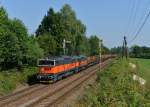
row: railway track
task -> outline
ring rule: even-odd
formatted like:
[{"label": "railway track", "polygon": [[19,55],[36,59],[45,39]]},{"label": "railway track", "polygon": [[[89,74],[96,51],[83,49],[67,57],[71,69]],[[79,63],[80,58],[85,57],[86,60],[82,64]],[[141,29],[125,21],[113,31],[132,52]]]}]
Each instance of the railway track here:
[{"label": "railway track", "polygon": [[[56,102],[64,97],[70,91],[79,86],[85,81],[93,75],[95,74],[99,65],[96,65],[91,67],[86,70],[62,80],[57,82],[57,83],[49,85],[38,85],[32,86],[28,88],[12,94],[4,97],[0,98],[0,107],[35,107],[41,106],[46,107],[44,106],[48,107],[56,104]],[[107,65],[109,61],[107,61],[101,65],[103,67]],[[86,76],[85,74],[86,72]]]},{"label": "railway track", "polygon": [[20,98],[25,96],[34,92],[42,89],[43,88],[47,87],[47,86],[36,84],[37,85],[30,86],[24,89],[11,94],[0,98],[0,107],[2,107],[8,104],[9,103],[10,103],[19,99]]},{"label": "railway track", "polygon": [[[58,106],[63,100],[64,99],[68,96],[70,95],[76,90],[86,81],[90,78],[94,76],[97,71],[97,70],[96,68],[93,72],[88,75],[87,75],[79,80],[78,83],[76,80],[76,83],[71,84],[68,88],[68,90],[62,90],[65,92],[63,94],[60,93],[56,93],[60,96],[56,97],[58,98],[56,99],[51,102],[47,101],[50,102],[45,106],[43,107],[52,107],[50,106],[57,107],[55,106],[59,107]],[[110,62],[106,62],[106,63],[102,65],[102,69],[104,69],[109,63],[110,65]],[[62,94],[61,95],[60,95],[58,94]]]},{"label": "railway track", "polygon": [[[33,102],[28,105],[25,106],[29,107],[49,107],[53,106],[55,107],[59,104],[56,103],[59,102],[60,104],[60,100],[63,100],[66,95],[69,95],[67,94],[74,92],[72,91],[81,85],[90,78],[97,72],[98,68],[97,67],[93,69],[92,68],[92,72],[90,72],[86,75],[83,75],[78,78],[74,81],[71,81],[60,88],[51,93],[47,93],[47,95],[42,97],[39,99]],[[106,64],[107,65],[111,62],[107,61],[109,62],[106,62],[101,65],[103,69],[105,66],[106,68]]]}]

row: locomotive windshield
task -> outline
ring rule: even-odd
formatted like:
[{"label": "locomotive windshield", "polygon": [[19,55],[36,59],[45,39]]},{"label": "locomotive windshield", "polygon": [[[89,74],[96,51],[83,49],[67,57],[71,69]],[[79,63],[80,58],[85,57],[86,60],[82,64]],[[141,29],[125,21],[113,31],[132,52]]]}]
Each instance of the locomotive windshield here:
[{"label": "locomotive windshield", "polygon": [[54,61],[52,60],[39,60],[39,64],[37,65],[42,66],[54,66]]}]

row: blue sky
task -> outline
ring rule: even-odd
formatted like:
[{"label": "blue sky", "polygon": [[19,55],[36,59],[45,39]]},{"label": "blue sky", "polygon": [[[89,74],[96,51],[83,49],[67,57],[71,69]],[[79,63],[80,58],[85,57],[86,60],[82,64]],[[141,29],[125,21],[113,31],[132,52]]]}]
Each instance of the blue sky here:
[{"label": "blue sky", "polygon": [[[60,8],[65,4],[69,4],[76,13],[77,17],[87,26],[87,36],[89,36],[93,34],[97,35],[103,39],[106,46],[111,47],[117,46],[122,44],[122,40],[124,35],[126,35],[128,40],[130,41],[134,36],[135,29],[139,27],[136,27],[141,24],[142,20],[146,14],[150,11],[150,0],[0,0],[0,5],[4,7],[7,11],[9,15],[10,19],[15,17],[22,20],[28,29],[30,33],[34,33],[41,21],[43,17],[47,12],[47,11],[50,7],[54,8],[55,11],[59,11]],[[145,45],[150,46],[150,19],[149,19],[144,27],[142,31],[139,35],[136,40],[129,44],[130,46],[134,44]]]}]

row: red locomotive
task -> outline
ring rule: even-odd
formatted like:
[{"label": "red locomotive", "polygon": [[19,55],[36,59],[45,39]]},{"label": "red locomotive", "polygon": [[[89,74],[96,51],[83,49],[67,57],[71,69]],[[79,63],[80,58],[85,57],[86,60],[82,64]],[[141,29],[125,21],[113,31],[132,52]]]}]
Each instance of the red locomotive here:
[{"label": "red locomotive", "polygon": [[[82,70],[88,68],[86,67],[91,66],[95,64],[99,63],[99,58],[100,60],[99,56],[92,56],[88,57],[84,56],[62,56],[58,57],[55,57],[43,59],[40,59],[38,62],[39,71],[37,75],[37,79],[41,82],[54,82],[70,75],[78,72]],[[103,60],[106,60],[108,57],[109,56],[103,56],[105,57],[101,59]]]}]

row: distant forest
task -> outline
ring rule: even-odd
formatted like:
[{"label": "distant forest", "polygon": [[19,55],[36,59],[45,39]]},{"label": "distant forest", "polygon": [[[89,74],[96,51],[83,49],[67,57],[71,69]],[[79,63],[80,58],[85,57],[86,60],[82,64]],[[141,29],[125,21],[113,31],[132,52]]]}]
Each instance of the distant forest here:
[{"label": "distant forest", "polygon": [[[128,49],[129,56],[133,58],[141,58],[150,59],[150,47],[145,46],[141,46],[136,45],[132,46],[132,47]],[[122,54],[122,47],[115,47],[111,49],[111,53],[114,54],[118,54],[120,57]]]}]

